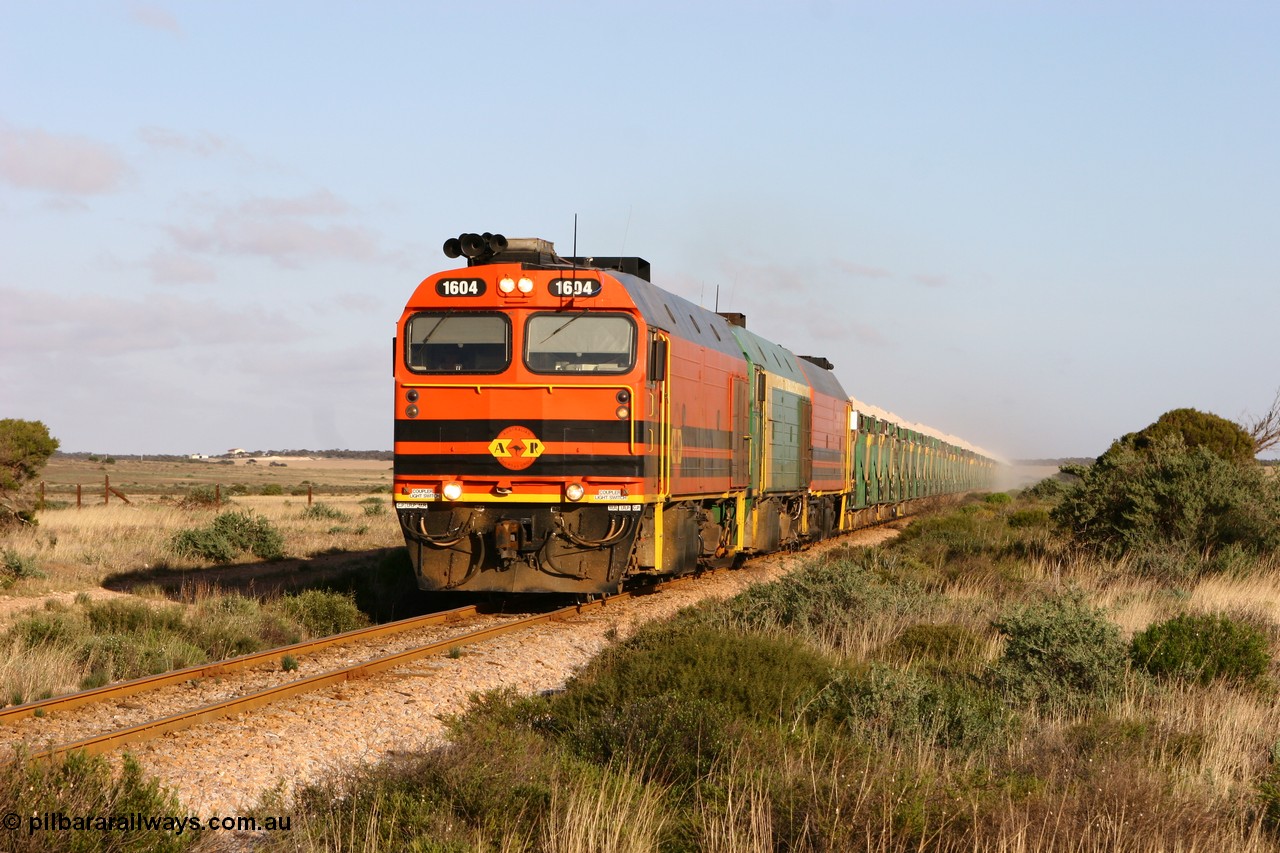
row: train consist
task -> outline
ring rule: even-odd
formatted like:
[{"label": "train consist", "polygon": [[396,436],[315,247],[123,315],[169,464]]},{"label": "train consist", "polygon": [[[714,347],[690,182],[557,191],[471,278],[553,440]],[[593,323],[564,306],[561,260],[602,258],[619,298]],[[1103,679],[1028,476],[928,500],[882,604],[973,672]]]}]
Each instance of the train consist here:
[{"label": "train consist", "polygon": [[395,338],[395,505],[421,589],[608,594],[634,576],[685,574],[702,565],[723,565],[752,554],[791,548],[897,516],[927,498],[988,487],[996,462],[975,448],[850,399],[823,357],[800,356],[749,331],[740,315],[711,312],[650,283],[649,263],[634,257],[560,258],[545,240],[466,234],[444,243],[449,258],[467,257],[467,265],[426,277],[408,301]]}]

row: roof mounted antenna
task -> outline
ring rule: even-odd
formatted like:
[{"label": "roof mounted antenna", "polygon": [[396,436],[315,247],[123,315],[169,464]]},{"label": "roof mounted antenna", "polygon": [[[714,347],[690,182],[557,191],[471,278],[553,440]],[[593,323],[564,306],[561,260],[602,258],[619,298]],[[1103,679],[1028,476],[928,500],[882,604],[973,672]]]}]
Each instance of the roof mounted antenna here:
[{"label": "roof mounted antenna", "polygon": [[578,259],[577,252],[578,215],[575,211],[574,218],[573,235],[572,276],[576,280],[577,263]]}]

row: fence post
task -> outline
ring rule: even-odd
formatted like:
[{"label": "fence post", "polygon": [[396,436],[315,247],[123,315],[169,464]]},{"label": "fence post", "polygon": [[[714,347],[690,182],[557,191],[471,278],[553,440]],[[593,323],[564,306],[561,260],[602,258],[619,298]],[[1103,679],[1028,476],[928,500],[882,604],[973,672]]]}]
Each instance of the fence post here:
[{"label": "fence post", "polygon": [[77,502],[76,500],[77,509],[82,508],[82,485],[77,482],[76,489],[76,494]]},{"label": "fence post", "polygon": [[312,505],[313,488],[309,483],[307,492],[308,502],[308,506]]},{"label": "fence post", "polygon": [[220,487],[220,483],[215,485],[215,506],[220,508],[221,504]]},{"label": "fence post", "polygon": [[104,475],[105,484],[104,487],[104,506],[109,504],[110,492],[109,475]]}]

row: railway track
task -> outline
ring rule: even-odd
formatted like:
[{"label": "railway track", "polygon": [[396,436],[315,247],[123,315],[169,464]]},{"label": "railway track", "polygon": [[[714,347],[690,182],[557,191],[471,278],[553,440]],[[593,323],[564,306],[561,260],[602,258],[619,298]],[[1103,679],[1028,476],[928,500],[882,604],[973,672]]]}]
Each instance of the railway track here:
[{"label": "railway track", "polygon": [[[695,580],[708,572],[702,572],[590,601],[491,625],[304,677],[110,731],[29,752],[29,759],[51,759],[76,751],[99,754],[241,712],[252,711],[280,700],[383,672],[421,658],[441,654],[539,624],[565,620],[586,611]],[[10,725],[26,718],[41,718],[91,706],[116,702],[168,687],[222,677],[235,672],[280,663],[286,656],[302,657],[326,650],[384,639],[432,627],[457,625],[486,614],[480,605],[471,605],[215,662],[4,709],[0,709],[0,722]]]}]

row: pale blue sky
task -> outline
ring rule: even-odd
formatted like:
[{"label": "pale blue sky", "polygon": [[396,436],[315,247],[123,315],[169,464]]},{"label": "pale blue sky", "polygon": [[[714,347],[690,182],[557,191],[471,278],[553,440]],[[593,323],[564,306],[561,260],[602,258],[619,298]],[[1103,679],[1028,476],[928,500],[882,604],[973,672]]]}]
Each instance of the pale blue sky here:
[{"label": "pale blue sky", "polygon": [[1280,13],[1273,3],[860,2],[630,3],[0,2],[0,417],[43,419],[67,449],[120,453],[219,452],[228,448],[391,447],[390,339],[403,303],[421,278],[448,265],[439,244],[463,230],[546,237],[568,255],[576,213],[580,254],[640,254],[652,263],[655,282],[703,304],[746,313],[750,327],[798,352],[828,356],[850,394],[1011,457],[1092,455],[1171,408],[1188,405],[1234,418],[1266,408],[1280,384]]}]

